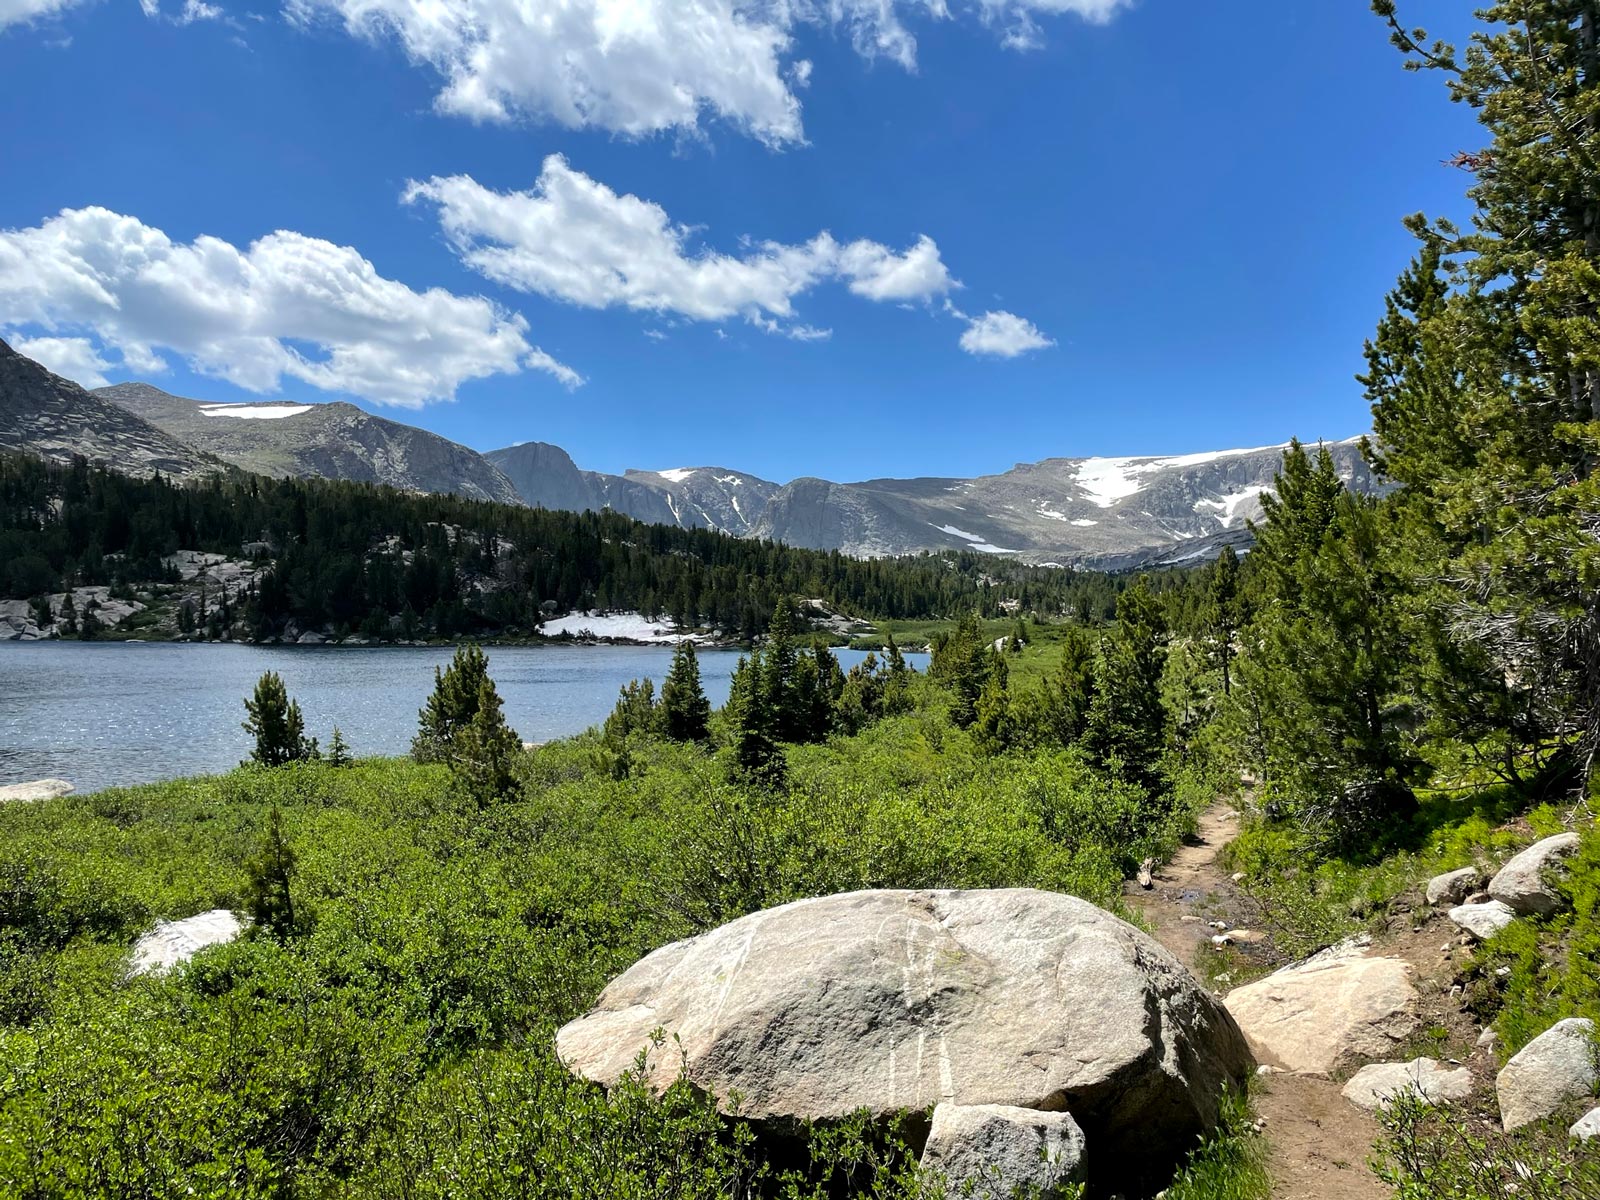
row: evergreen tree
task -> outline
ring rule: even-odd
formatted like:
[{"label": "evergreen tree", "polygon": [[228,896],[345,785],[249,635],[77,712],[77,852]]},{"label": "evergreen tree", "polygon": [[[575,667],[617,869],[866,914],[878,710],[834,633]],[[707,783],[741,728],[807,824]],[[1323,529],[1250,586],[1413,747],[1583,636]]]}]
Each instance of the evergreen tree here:
[{"label": "evergreen tree", "polygon": [[244,700],[248,718],[243,724],[244,730],[256,739],[251,761],[268,767],[275,767],[311,757],[311,744],[305,739],[303,719],[298,704],[289,698],[282,680],[275,672],[268,671],[259,679],[252,698]]},{"label": "evergreen tree", "polygon": [[1068,628],[1062,643],[1062,661],[1047,694],[1046,710],[1050,717],[1056,739],[1064,746],[1076,745],[1086,731],[1096,691],[1096,653],[1094,640],[1088,632],[1080,628]]},{"label": "evergreen tree", "polygon": [[1013,734],[1013,724],[1007,687],[1008,671],[1004,658],[997,657],[995,668],[990,671],[978,698],[972,730],[974,743],[980,752],[987,755],[999,755],[1011,746]]},{"label": "evergreen tree", "polygon": [[269,811],[267,825],[257,852],[245,864],[248,903],[251,916],[256,925],[280,938],[291,936],[297,929],[292,893],[292,884],[296,871],[297,857],[286,836],[281,811],[275,806]]},{"label": "evergreen tree", "polygon": [[786,764],[777,734],[777,719],[771,705],[772,690],[764,677],[770,666],[758,652],[747,659],[741,657],[731,680],[728,707],[732,736],[734,774],[741,780],[765,787],[781,787],[786,780]]},{"label": "evergreen tree", "polygon": [[634,680],[622,688],[616,706],[603,725],[602,735],[609,744],[620,745],[631,735],[653,737],[661,730],[662,714],[656,701],[653,682],[648,679]]},{"label": "evergreen tree", "polygon": [[1108,766],[1116,763],[1127,778],[1153,788],[1157,782],[1156,769],[1166,742],[1166,715],[1161,698],[1168,630],[1159,603],[1150,590],[1148,578],[1143,576],[1117,600],[1117,629],[1102,641],[1096,662],[1094,692],[1087,718],[1083,743],[1098,763]]},{"label": "evergreen tree", "polygon": [[664,733],[668,739],[680,742],[706,742],[710,736],[709,722],[710,706],[702,688],[696,652],[692,641],[684,640],[677,644],[670,669],[660,694]]},{"label": "evergreen tree", "polygon": [[[1600,4],[1593,0],[1519,0],[1488,5],[1478,16],[1488,25],[1462,54],[1402,25],[1393,0],[1374,0],[1409,65],[1445,74],[1451,97],[1476,110],[1489,144],[1455,160],[1474,180],[1467,193],[1475,209],[1469,230],[1418,215],[1407,222],[1423,249],[1392,295],[1362,377],[1374,406],[1378,464],[1405,487],[1418,545],[1438,539],[1442,576],[1454,591],[1447,628],[1456,662],[1477,663],[1460,686],[1477,676],[1491,704],[1508,702],[1533,745],[1564,745],[1582,788],[1589,781],[1600,741],[1600,369]],[[1511,696],[1497,695],[1498,681],[1515,680]]]},{"label": "evergreen tree", "polygon": [[1234,644],[1240,621],[1239,568],[1238,559],[1232,546],[1225,546],[1209,573],[1204,601],[1203,620],[1213,659],[1221,670],[1224,695],[1230,694]]},{"label": "evergreen tree", "polygon": [[996,668],[997,655],[983,638],[976,613],[970,612],[963,616],[954,630],[937,634],[933,642],[930,676],[948,687],[953,694],[952,719],[959,728],[969,728],[976,718],[978,700],[989,677]]},{"label": "evergreen tree", "polygon": [[477,645],[462,645],[456,649],[451,664],[442,672],[436,667],[434,689],[419,715],[419,730],[412,744],[412,755],[419,763],[450,761],[457,734],[466,727],[476,713],[483,683],[488,680],[487,657]]},{"label": "evergreen tree", "polygon": [[501,699],[492,680],[485,675],[480,681],[475,710],[466,724],[455,734],[450,761],[452,772],[461,790],[483,808],[504,800],[515,798],[520,792],[520,785],[514,773],[514,765],[521,752],[521,742],[504,719]]},{"label": "evergreen tree", "polygon": [[353,765],[353,759],[339,727],[335,725],[333,729],[327,757],[328,764],[335,768],[343,768]]}]

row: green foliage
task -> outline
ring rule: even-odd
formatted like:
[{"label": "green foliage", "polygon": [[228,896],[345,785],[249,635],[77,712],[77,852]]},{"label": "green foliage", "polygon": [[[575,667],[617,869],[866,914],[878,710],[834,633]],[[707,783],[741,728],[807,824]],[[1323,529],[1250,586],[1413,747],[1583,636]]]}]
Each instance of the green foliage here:
[{"label": "green foliage", "polygon": [[452,758],[457,737],[468,725],[477,713],[482,684],[489,679],[487,657],[481,647],[469,644],[457,647],[451,662],[442,672],[436,667],[434,689],[419,714],[419,730],[412,744],[412,756],[419,762],[449,762]]},{"label": "green foliage", "polygon": [[297,858],[284,830],[282,810],[275,806],[270,809],[258,852],[244,863],[247,881],[246,900],[252,920],[260,928],[280,937],[290,936],[298,930],[292,894]]},{"label": "green foliage", "polygon": [[709,738],[710,706],[702,688],[697,658],[692,641],[683,640],[675,649],[670,669],[662,687],[661,704],[664,734],[671,740],[681,742],[706,742]]},{"label": "green foliage", "polygon": [[1379,1114],[1385,1135],[1377,1150],[1374,1167],[1378,1177],[1395,1189],[1396,1200],[1501,1200],[1509,1195],[1534,1200],[1600,1200],[1600,1159],[1568,1144],[1562,1130],[1559,1137],[1537,1131],[1512,1134],[1478,1134],[1448,1110],[1430,1107],[1413,1094],[1402,1094]]},{"label": "green foliage", "polygon": [[348,746],[339,727],[335,725],[332,731],[332,735],[328,749],[327,758],[329,765],[338,768],[348,767],[352,764],[353,760]]},{"label": "green foliage", "polygon": [[516,796],[521,786],[515,768],[521,753],[521,743],[504,718],[502,701],[492,681],[485,676],[480,682],[475,713],[455,737],[448,760],[458,785],[481,809]]},{"label": "green foliage", "polygon": [[251,761],[266,767],[278,767],[287,763],[313,757],[314,744],[305,738],[303,718],[297,702],[290,700],[281,677],[269,670],[258,680],[253,696],[244,701],[248,716],[242,727],[256,739]]},{"label": "green foliage", "polygon": [[[1094,684],[1082,743],[1096,761],[1146,785],[1154,785],[1157,765],[1167,742],[1167,716],[1161,700],[1168,632],[1166,621],[1146,581],[1143,577],[1118,599],[1116,629],[1101,642],[1094,670]],[[1072,684],[1064,679],[1063,692]]]},{"label": "green foliage", "polygon": [[1267,1166],[1266,1141],[1255,1126],[1248,1096],[1230,1090],[1222,1098],[1219,1127],[1195,1150],[1171,1186],[1163,1192],[1164,1200],[1268,1200],[1272,1193],[1273,1180]]}]

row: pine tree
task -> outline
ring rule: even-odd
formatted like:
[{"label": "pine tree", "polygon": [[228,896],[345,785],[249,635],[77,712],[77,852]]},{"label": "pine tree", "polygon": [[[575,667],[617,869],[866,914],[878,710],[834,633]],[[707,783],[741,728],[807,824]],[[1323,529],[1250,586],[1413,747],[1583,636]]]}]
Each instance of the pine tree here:
[{"label": "pine tree", "polygon": [[734,773],[737,778],[764,787],[781,787],[786,780],[786,764],[776,731],[776,715],[771,706],[771,691],[764,677],[770,666],[758,652],[747,659],[741,657],[731,680],[728,707],[732,736]]},{"label": "pine tree", "polygon": [[281,938],[291,936],[297,929],[291,886],[296,872],[297,857],[286,836],[281,812],[275,805],[269,812],[267,825],[257,852],[245,864],[248,887],[247,895],[251,916],[257,926]]},{"label": "pine tree", "polygon": [[1221,669],[1224,695],[1231,694],[1231,668],[1234,655],[1234,644],[1240,620],[1239,581],[1239,563],[1232,546],[1224,546],[1208,577],[1202,617],[1214,661]]},{"label": "pine tree", "polygon": [[706,742],[710,736],[709,724],[710,706],[702,688],[696,652],[692,641],[684,640],[676,647],[670,669],[662,688],[661,699],[664,733],[671,740],[681,742]]},{"label": "pine tree", "polygon": [[456,736],[471,720],[476,713],[483,682],[488,679],[487,657],[477,645],[462,645],[456,649],[451,664],[442,672],[436,667],[434,689],[419,715],[419,731],[412,743],[412,755],[419,762],[448,762],[452,754]]},{"label": "pine tree", "polygon": [[1047,698],[1047,711],[1050,715],[1056,739],[1064,746],[1075,745],[1085,733],[1096,690],[1096,655],[1094,639],[1082,628],[1068,628],[1062,643],[1062,660]]},{"label": "pine tree", "polygon": [[631,681],[621,689],[616,706],[603,725],[602,735],[609,744],[620,746],[631,735],[653,737],[660,731],[662,724],[662,713],[656,701],[653,682],[647,679]]},{"label": "pine tree", "polygon": [[475,711],[465,726],[455,734],[450,760],[452,771],[462,790],[482,808],[517,796],[521,790],[513,766],[521,753],[521,743],[504,719],[501,699],[491,679],[486,676],[480,682]]},{"label": "pine tree", "polygon": [[289,698],[282,680],[275,672],[268,671],[258,681],[252,698],[244,700],[248,718],[243,724],[244,730],[256,739],[251,761],[269,767],[277,767],[293,761],[305,760],[311,756],[311,745],[304,736],[304,723],[298,704]]},{"label": "pine tree", "polygon": [[1116,631],[1102,640],[1096,663],[1094,693],[1087,717],[1083,744],[1101,765],[1118,764],[1124,776],[1151,788],[1157,784],[1156,770],[1166,742],[1167,717],[1161,699],[1168,629],[1158,602],[1150,590],[1148,577],[1142,576],[1118,598]]},{"label": "pine tree", "polygon": [[335,768],[344,768],[353,765],[353,759],[339,727],[335,725],[333,729],[327,757],[328,764]]},{"label": "pine tree", "polygon": [[1446,578],[1456,593],[1447,631],[1459,646],[1486,657],[1496,670],[1479,673],[1492,688],[1495,676],[1540,684],[1512,702],[1536,741],[1566,745],[1581,788],[1591,777],[1600,745],[1600,324],[1600,0],[1519,0],[1488,5],[1478,16],[1488,25],[1462,54],[1402,25],[1393,0],[1373,0],[1409,65],[1445,74],[1451,97],[1476,111],[1489,144],[1455,160],[1473,179],[1467,193],[1475,208],[1470,229],[1417,216],[1407,220],[1423,251],[1399,283],[1368,355],[1367,383],[1383,469],[1420,497],[1410,512],[1443,541]]},{"label": "pine tree", "polygon": [[971,730],[975,745],[981,753],[992,756],[1000,754],[1010,747],[1013,734],[1013,725],[1007,688],[1008,672],[1004,658],[996,658],[996,665],[985,680],[976,705],[974,721]]}]

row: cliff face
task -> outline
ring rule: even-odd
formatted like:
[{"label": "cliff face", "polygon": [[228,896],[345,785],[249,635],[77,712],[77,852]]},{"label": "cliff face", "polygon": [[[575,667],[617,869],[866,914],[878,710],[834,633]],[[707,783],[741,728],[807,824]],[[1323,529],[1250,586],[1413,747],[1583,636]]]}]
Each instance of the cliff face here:
[{"label": "cliff face", "polygon": [[129,383],[99,389],[93,394],[147,421],[182,441],[248,471],[277,477],[306,476],[382,483],[413,491],[451,493],[468,498],[517,504],[517,488],[479,453],[422,429],[378,417],[348,403],[299,404],[279,402],[219,404],[175,396],[145,383]]},{"label": "cliff face", "polygon": [[134,414],[93,395],[71,381],[54,374],[0,340],[0,448],[25,450],[55,461],[65,461],[76,455],[104,463],[124,472],[147,475],[157,471],[177,477],[194,476],[222,468],[224,464]]}]

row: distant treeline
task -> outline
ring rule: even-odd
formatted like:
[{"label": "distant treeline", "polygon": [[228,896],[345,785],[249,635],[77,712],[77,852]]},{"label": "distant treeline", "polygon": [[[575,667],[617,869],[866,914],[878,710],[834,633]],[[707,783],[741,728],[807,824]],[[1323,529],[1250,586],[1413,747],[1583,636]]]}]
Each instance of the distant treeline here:
[{"label": "distant treeline", "polygon": [[646,524],[609,512],[571,513],[411,493],[365,483],[236,475],[192,483],[127,476],[79,461],[65,466],[13,454],[0,456],[0,589],[8,597],[28,598],[90,583],[132,588],[177,581],[164,559],[180,549],[259,559],[268,566],[229,614],[237,635],[272,638],[293,622],[303,629],[326,627],[380,637],[515,635],[534,631],[542,617],[579,610],[633,609],[749,639],[766,629],[781,596],[818,597],[845,613],[879,619],[931,619],[971,613],[994,617],[1009,609],[1098,620],[1110,617],[1127,580],[1103,574],[1033,566],[970,552],[869,560],[698,530]]}]

